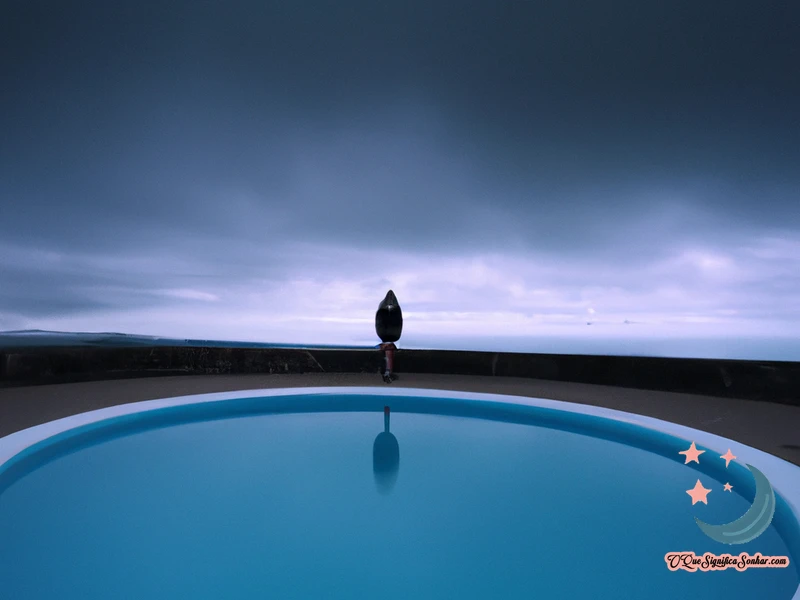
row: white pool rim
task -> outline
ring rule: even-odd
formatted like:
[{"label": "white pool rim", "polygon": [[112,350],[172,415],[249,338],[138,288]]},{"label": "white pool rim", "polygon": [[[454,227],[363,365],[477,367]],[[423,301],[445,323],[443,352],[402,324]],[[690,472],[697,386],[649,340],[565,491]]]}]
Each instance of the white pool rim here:
[{"label": "white pool rim", "polygon": [[[776,493],[780,495],[800,524],[800,467],[771,454],[721,436],[654,418],[602,407],[554,400],[508,395],[464,392],[455,390],[440,390],[413,388],[360,387],[306,387],[261,389],[180,396],[124,404],[78,414],[49,422],[13,433],[0,439],[0,474],[8,462],[27,449],[48,439],[77,428],[124,416],[166,408],[225,401],[234,399],[330,395],[437,398],[456,398],[462,400],[482,401],[543,408],[598,417],[634,425],[695,443],[721,455],[730,449],[736,457],[746,456],[748,463],[755,464],[769,479]],[[792,599],[800,600],[800,585]]]}]

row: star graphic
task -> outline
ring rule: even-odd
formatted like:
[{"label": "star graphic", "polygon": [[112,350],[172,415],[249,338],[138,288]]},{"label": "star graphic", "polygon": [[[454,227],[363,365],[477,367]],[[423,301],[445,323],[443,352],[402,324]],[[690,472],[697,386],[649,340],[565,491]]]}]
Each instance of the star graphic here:
[{"label": "star graphic", "polygon": [[707,494],[712,491],[703,487],[699,479],[698,479],[694,488],[685,492],[689,494],[692,499],[692,506],[698,502],[702,502],[708,505],[707,498]]},{"label": "star graphic", "polygon": [[726,454],[720,456],[720,458],[725,459],[726,463],[726,469],[729,465],[730,461],[737,458],[737,457],[733,455],[730,449],[728,449]]},{"label": "star graphic", "polygon": [[728,483],[727,482],[724,486],[724,491],[728,491],[731,492],[732,490],[732,486]]},{"label": "star graphic", "polygon": [[688,450],[679,452],[679,454],[685,454],[686,456],[685,465],[693,461],[699,464],[699,455],[706,451],[696,449],[695,442],[693,442]]}]

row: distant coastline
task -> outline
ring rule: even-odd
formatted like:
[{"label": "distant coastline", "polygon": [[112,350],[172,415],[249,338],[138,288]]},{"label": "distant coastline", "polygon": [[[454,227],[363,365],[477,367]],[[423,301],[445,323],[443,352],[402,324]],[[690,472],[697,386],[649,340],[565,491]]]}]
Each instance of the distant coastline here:
[{"label": "distant coastline", "polygon": [[172,338],[112,332],[89,333],[85,332],[61,332],[37,330],[0,331],[0,350],[7,350],[19,348],[48,347],[147,347],[158,346],[181,347],[254,348],[303,348],[336,349],[371,349],[377,346],[357,345],[316,344],[310,343],[299,344],[214,340]]},{"label": "distant coastline", "polygon": [[[507,336],[486,337],[476,336],[421,336],[407,335],[398,344],[401,349],[438,350],[548,354],[564,354],[659,357],[664,358],[695,358],[780,361],[800,362],[800,339],[791,337],[755,337],[749,336],[680,338],[650,337],[556,336],[552,335],[511,337]],[[377,348],[378,341],[348,344],[261,342],[173,338],[111,332],[60,332],[36,330],[0,331],[0,350],[52,347],[168,347],[337,349],[350,350],[369,350]]]}]

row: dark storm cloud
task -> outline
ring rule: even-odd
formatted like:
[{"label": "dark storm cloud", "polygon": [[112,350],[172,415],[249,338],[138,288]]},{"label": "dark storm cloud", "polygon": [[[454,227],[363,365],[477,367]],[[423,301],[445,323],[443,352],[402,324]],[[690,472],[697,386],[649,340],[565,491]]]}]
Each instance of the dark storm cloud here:
[{"label": "dark storm cloud", "polygon": [[0,262],[0,306],[3,312],[13,315],[24,315],[37,318],[77,314],[89,314],[99,310],[112,309],[121,305],[131,308],[157,304],[152,296],[148,297],[147,292],[154,283],[152,276],[143,276],[131,269],[98,268],[97,264],[92,265],[82,261],[46,253],[31,252],[31,248],[18,249],[3,245],[3,258]]},{"label": "dark storm cloud", "polygon": [[[638,271],[692,245],[729,253],[761,236],[798,233],[800,192],[800,9],[797,4],[734,2],[483,2],[130,2],[10,0],[0,8],[0,238],[15,249],[46,250],[73,257],[76,267],[46,269],[2,263],[0,309],[40,314],[164,301],[158,290],[221,289],[228,283],[281,282],[297,271],[322,280],[365,268],[358,255],[346,266],[325,255],[297,252],[297,241],[372,252],[375,248],[451,257],[467,253],[510,252],[541,261],[581,261],[580,283],[647,290],[654,284]],[[553,284],[575,285],[575,272],[565,269],[549,274]],[[126,260],[144,254],[151,262],[139,272]],[[117,267],[99,267],[90,257],[107,257]]]}]

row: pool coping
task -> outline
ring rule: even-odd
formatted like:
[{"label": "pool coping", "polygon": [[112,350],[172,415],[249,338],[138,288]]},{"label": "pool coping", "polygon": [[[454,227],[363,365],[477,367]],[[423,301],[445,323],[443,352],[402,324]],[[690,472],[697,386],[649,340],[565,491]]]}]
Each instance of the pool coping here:
[{"label": "pool coping", "polygon": [[[496,402],[511,405],[534,407],[591,416],[626,423],[696,443],[721,455],[729,448],[737,457],[746,456],[749,463],[755,463],[771,482],[776,493],[780,495],[796,519],[800,523],[800,467],[769,453],[717,435],[655,418],[603,407],[562,401],[502,394],[467,392],[437,389],[335,386],[331,387],[282,388],[255,389],[232,392],[220,392],[170,397],[118,405],[69,416],[22,430],[0,438],[0,474],[10,462],[28,449],[49,439],[72,430],[109,420],[160,409],[239,399],[279,397],[340,395],[365,396],[447,398],[457,394],[459,400]],[[800,600],[800,585],[791,599]]]}]

